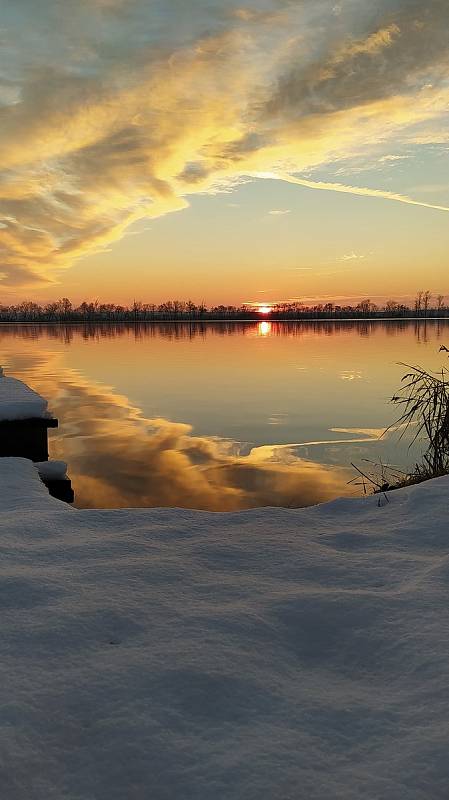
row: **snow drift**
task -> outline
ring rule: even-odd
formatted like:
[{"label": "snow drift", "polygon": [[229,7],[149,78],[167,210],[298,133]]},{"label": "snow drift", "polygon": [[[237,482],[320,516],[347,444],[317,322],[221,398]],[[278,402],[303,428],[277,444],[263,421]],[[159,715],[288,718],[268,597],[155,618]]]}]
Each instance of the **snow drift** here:
[{"label": "snow drift", "polygon": [[9,377],[5,377],[2,368],[0,368],[0,421],[11,421],[27,419],[48,417],[47,405],[47,401],[21,381],[17,379]]},{"label": "snow drift", "polygon": [[390,494],[390,502],[378,507],[378,498],[346,499],[304,510],[268,509],[225,514],[172,510],[77,511],[49,497],[30,461],[1,459],[0,470],[2,491],[0,584],[2,649],[0,683],[2,710],[0,719],[1,795],[9,800],[293,800],[361,800],[444,800],[449,786],[448,735],[449,701],[449,545],[447,515],[448,477]]}]

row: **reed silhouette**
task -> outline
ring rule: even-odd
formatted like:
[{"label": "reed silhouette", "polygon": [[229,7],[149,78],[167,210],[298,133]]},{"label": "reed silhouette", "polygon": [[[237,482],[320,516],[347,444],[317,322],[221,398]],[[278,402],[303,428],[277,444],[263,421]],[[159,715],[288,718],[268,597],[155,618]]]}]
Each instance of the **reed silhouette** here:
[{"label": "reed silhouette", "polygon": [[[401,412],[398,418],[384,433],[397,429],[401,431],[399,439],[411,433],[409,447],[419,440],[423,440],[425,449],[420,460],[408,474],[395,466],[365,459],[363,468],[355,464],[351,464],[358,474],[350,483],[362,487],[366,495],[368,487],[376,494],[384,494],[388,491],[419,483],[434,478],[449,474],[449,370],[444,366],[439,373],[433,373],[421,367],[402,364],[408,371],[404,375],[397,393],[392,397],[391,402],[400,408]],[[445,345],[441,345],[438,351],[449,353],[449,349]]]}]

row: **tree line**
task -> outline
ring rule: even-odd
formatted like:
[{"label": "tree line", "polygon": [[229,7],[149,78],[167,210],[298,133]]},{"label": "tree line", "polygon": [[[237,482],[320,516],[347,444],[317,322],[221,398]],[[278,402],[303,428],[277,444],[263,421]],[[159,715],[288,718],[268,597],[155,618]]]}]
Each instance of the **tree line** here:
[{"label": "tree line", "polygon": [[[218,305],[209,307],[203,302],[197,304],[192,301],[169,300],[159,304],[135,301],[129,306],[110,303],[102,303],[98,300],[75,305],[66,297],[42,305],[28,299],[15,305],[0,305],[0,322],[124,322],[164,321],[251,320],[260,320],[261,314],[257,306]],[[323,319],[347,319],[426,318],[449,317],[449,308],[444,295],[433,296],[430,291],[419,291],[412,306],[391,299],[383,305],[377,305],[369,299],[365,299],[355,305],[341,305],[330,302],[311,305],[298,301],[273,304],[267,318],[274,320]]]}]

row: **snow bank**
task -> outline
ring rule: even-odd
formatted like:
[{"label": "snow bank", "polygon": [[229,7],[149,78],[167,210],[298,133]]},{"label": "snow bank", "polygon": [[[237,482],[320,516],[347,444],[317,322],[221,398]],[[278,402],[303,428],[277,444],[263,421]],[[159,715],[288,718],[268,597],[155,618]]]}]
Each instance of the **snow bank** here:
[{"label": "snow bank", "polygon": [[448,733],[449,703],[449,530],[447,513],[448,477],[390,494],[390,503],[378,508],[376,498],[343,500],[304,510],[268,509],[222,515],[180,510],[76,511],[42,493],[36,473],[27,461],[1,459],[0,578],[1,617],[0,700],[1,795],[9,800],[303,800],[444,800],[449,786]]},{"label": "snow bank", "polygon": [[4,526],[9,519],[15,518],[19,519],[18,512],[31,512],[38,525],[41,518],[40,514],[50,509],[59,508],[59,503],[50,497],[47,489],[40,479],[36,467],[31,461],[21,458],[2,458],[0,460],[0,548],[2,544],[2,538],[4,531]]},{"label": "snow bank", "polygon": [[8,421],[47,417],[47,401],[21,381],[14,378],[3,376],[3,369],[0,375],[0,421]]}]

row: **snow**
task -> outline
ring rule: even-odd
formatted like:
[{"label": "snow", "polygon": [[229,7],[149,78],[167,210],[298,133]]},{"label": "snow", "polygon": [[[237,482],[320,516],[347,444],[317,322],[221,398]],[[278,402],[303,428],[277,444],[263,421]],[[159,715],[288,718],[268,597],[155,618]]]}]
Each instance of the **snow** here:
[{"label": "snow", "polygon": [[[49,496],[48,491],[40,479],[35,464],[27,459],[19,458],[1,458],[0,459],[0,485],[1,489],[0,502],[1,517],[0,522],[4,524],[9,518],[10,513],[12,519],[17,512],[31,513],[32,517],[38,522],[40,518],[39,513],[52,507],[55,501]],[[3,525],[0,535],[0,547],[1,545],[1,537],[4,533]]]},{"label": "snow", "polygon": [[14,378],[3,376],[3,369],[0,374],[0,421],[8,421],[47,417],[47,401],[21,381]]},{"label": "snow", "polygon": [[35,462],[35,465],[42,479],[47,480],[63,480],[67,478],[67,465],[64,461],[50,460],[51,461]]},{"label": "snow", "polygon": [[352,800],[446,800],[449,782],[448,737],[449,699],[449,531],[447,511],[448,477],[389,494],[389,502],[379,507],[377,498],[345,499],[307,509],[265,509],[223,514],[169,509],[78,511],[48,496],[32,463],[19,459],[1,459],[0,576],[1,624],[0,692],[0,780],[2,797],[15,800]]}]

